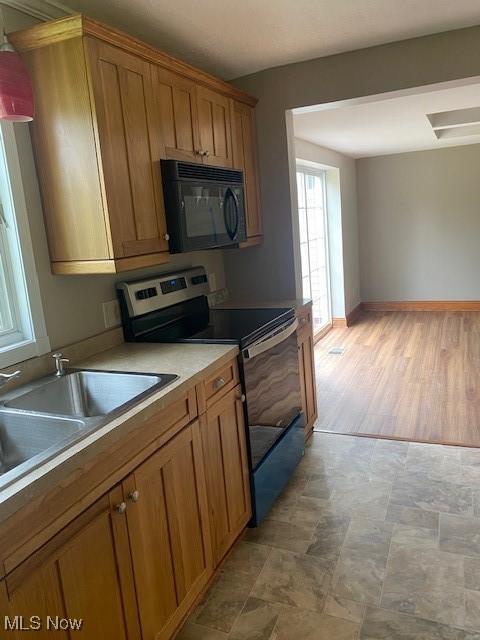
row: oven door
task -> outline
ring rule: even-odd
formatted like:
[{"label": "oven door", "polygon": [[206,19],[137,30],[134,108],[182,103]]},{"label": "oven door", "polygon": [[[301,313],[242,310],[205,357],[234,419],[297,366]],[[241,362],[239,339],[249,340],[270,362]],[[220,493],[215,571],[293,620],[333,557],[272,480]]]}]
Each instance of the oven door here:
[{"label": "oven door", "polygon": [[242,185],[232,185],[217,183],[206,183],[187,181],[177,181],[174,186],[176,191],[175,224],[177,228],[176,233],[170,234],[172,238],[178,238],[178,246],[172,249],[181,252],[212,248],[238,244],[246,239],[246,227],[244,207],[244,190]]},{"label": "oven door", "polygon": [[299,415],[301,411],[301,402],[300,379],[296,331],[298,324],[297,319],[291,319],[242,351],[243,370],[252,470],[256,468]]}]

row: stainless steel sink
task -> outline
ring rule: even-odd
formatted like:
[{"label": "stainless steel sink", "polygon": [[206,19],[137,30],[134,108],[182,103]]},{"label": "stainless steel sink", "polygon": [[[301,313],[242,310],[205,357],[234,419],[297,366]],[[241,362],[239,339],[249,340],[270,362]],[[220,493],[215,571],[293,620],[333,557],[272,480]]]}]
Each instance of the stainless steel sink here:
[{"label": "stainless steel sink", "polygon": [[20,393],[4,402],[5,407],[58,415],[81,417],[104,416],[122,408],[133,400],[138,401],[144,397],[160,389],[174,380],[178,376],[166,374],[159,375],[85,370],[71,372],[59,377],[52,376],[41,381],[32,389]]},{"label": "stainless steel sink", "polygon": [[0,489],[36,467],[49,457],[49,453],[57,453],[62,450],[62,446],[76,439],[87,426],[85,421],[75,419],[42,415],[5,409],[0,409]]},{"label": "stainless steel sink", "polygon": [[85,427],[85,423],[80,420],[70,419],[61,417],[41,416],[30,413],[0,410],[0,472],[4,473],[10,470],[40,453],[79,432]]},{"label": "stainless steel sink", "polygon": [[54,458],[71,446],[150,395],[160,390],[179,376],[168,374],[149,374],[114,372],[90,370],[79,370],[69,372],[61,376],[50,376],[13,391],[0,402],[0,491],[40,465]]}]

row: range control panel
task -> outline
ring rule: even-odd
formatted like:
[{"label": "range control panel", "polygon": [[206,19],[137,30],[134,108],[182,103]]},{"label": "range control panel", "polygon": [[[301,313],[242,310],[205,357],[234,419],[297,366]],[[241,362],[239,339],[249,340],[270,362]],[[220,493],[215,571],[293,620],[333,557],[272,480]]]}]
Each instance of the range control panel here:
[{"label": "range control panel", "polygon": [[208,280],[204,267],[194,267],[180,272],[161,274],[151,277],[147,280],[117,283],[117,290],[121,304],[127,308],[129,317],[135,317],[202,295],[208,295],[210,291]]},{"label": "range control panel", "polygon": [[[179,277],[164,281],[160,283],[161,290],[163,294],[172,293],[182,290],[187,288],[187,285],[185,277]],[[190,279],[193,281],[193,278]]]}]

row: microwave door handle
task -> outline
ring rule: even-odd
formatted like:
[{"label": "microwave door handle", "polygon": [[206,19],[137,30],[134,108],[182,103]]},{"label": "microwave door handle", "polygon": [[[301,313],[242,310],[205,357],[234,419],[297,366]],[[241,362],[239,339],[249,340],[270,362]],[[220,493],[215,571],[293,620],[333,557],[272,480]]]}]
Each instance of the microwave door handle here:
[{"label": "microwave door handle", "polygon": [[[238,231],[239,221],[239,207],[238,200],[235,194],[232,189],[228,187],[225,193],[224,200],[224,217],[225,225],[229,238],[233,241],[236,236]],[[230,227],[227,212],[227,204],[231,199],[234,207],[235,215],[235,225],[233,231]]]},{"label": "microwave door handle", "polygon": [[242,351],[242,354],[245,359],[251,359],[278,345],[296,331],[298,327],[298,321],[296,318],[292,323],[288,324],[285,329],[272,334],[272,336],[256,343]]}]

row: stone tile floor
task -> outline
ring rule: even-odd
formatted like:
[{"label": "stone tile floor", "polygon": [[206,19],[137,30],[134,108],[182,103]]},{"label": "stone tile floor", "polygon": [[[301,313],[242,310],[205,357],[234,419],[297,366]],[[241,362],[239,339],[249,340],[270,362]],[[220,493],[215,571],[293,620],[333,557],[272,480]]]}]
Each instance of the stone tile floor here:
[{"label": "stone tile floor", "polygon": [[262,525],[249,531],[236,546],[216,580],[179,635],[179,640],[378,640],[480,640],[480,450],[362,438],[337,434],[315,433],[294,477]]}]

